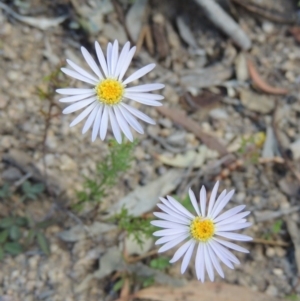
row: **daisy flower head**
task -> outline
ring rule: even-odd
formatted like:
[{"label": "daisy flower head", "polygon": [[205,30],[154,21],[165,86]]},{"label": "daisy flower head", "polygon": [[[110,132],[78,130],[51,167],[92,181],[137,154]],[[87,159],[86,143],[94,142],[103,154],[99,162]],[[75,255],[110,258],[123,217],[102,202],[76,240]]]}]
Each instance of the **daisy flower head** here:
[{"label": "daisy flower head", "polygon": [[86,62],[93,72],[88,72],[67,58],[67,62],[71,69],[65,68],[60,69],[67,75],[90,85],[90,88],[65,88],[56,90],[58,93],[67,96],[60,99],[59,102],[71,104],[63,110],[63,114],[69,114],[79,110],[84,109],[72,122],[69,126],[74,126],[87,117],[81,133],[85,134],[92,126],[92,141],[96,140],[98,134],[103,141],[106,136],[109,122],[111,127],[113,134],[118,143],[122,143],[122,131],[130,141],[133,141],[133,136],[131,132],[130,127],[139,133],[144,134],[143,128],[137,118],[154,125],[155,121],[137,109],[125,103],[125,99],[129,99],[150,106],[161,106],[160,102],[164,97],[160,95],[149,93],[149,92],[161,89],[165,86],[159,83],[145,84],[131,87],[127,87],[128,84],[142,77],[154,69],[155,64],[150,64],[138,70],[124,80],[124,76],[130,64],[135,52],[136,47],[129,48],[131,43],[127,42],[119,53],[119,45],[117,40],[107,45],[106,58],[97,40],[95,43],[95,48],[98,61],[97,63],[85,47],[81,47],[82,54]]},{"label": "daisy flower head", "polygon": [[225,190],[217,197],[219,182],[217,182],[212,190],[208,204],[206,204],[206,190],[203,185],[200,191],[200,201],[198,203],[193,191],[189,188],[189,197],[195,211],[195,215],[190,212],[172,197],[160,198],[161,202],[157,205],[163,212],[154,212],[155,216],[160,219],[150,222],[155,226],[159,227],[164,229],[153,233],[154,236],[160,237],[155,244],[163,244],[157,252],[163,252],[168,250],[183,242],[169,262],[173,263],[183,257],[181,268],[181,273],[185,272],[195,250],[196,254],[195,261],[195,269],[198,280],[204,282],[206,271],[211,281],[214,281],[214,270],[216,270],[221,277],[224,278],[224,272],[219,262],[222,262],[231,269],[234,269],[233,263],[238,265],[240,262],[237,258],[229,249],[241,252],[248,253],[248,250],[227,240],[246,241],[252,240],[251,237],[233,232],[251,226],[251,223],[247,222],[245,218],[250,212],[244,211],[245,205],[237,206],[224,212],[221,212],[234,194],[233,190],[229,192]]}]

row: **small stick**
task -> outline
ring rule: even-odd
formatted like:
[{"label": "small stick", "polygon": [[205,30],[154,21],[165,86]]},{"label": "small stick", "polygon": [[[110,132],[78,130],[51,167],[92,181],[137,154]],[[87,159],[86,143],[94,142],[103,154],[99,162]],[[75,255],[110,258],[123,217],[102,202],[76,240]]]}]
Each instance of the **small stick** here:
[{"label": "small stick", "polygon": [[262,244],[275,246],[288,247],[289,245],[288,243],[280,241],[276,241],[268,240],[259,238],[255,238],[251,241],[248,241],[251,243]]},{"label": "small stick", "polygon": [[238,46],[244,50],[247,50],[251,48],[251,42],[247,35],[235,21],[213,0],[195,0],[196,3],[205,11],[206,15],[216,26],[230,37]]},{"label": "small stick", "polygon": [[125,259],[127,263],[135,263],[143,259],[151,256],[157,254],[158,250],[157,249],[153,249],[155,250],[152,250],[145,254],[139,255],[141,256],[131,257],[127,257],[127,256],[123,259]]},{"label": "small stick", "polygon": [[248,3],[248,1],[244,3],[243,1],[239,0],[232,0],[232,1],[251,12],[260,15],[260,16],[270,20],[271,21],[279,23],[288,24],[292,24],[296,23],[296,19],[295,16],[294,16],[287,18],[284,16],[279,15],[279,12],[273,13],[265,8],[266,7],[261,7],[256,4],[252,3]]}]

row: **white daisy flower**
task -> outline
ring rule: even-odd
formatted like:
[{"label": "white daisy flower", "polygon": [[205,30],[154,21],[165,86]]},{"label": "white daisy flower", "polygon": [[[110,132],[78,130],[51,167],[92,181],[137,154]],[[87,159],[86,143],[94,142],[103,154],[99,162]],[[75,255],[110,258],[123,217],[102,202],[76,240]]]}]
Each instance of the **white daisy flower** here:
[{"label": "white daisy flower", "polygon": [[68,75],[93,86],[85,89],[79,88],[69,88],[59,89],[56,91],[60,94],[69,96],[59,99],[62,103],[73,103],[62,111],[65,115],[83,109],[84,109],[73,121],[69,126],[74,126],[87,117],[87,119],[83,127],[82,132],[84,135],[92,126],[92,141],[94,141],[99,134],[101,140],[105,140],[109,121],[114,135],[117,141],[121,144],[122,138],[121,131],[131,141],[133,141],[133,136],[130,130],[130,126],[139,133],[144,134],[143,129],[137,118],[154,125],[155,121],[137,109],[130,106],[124,102],[124,99],[130,99],[143,104],[153,106],[161,106],[160,102],[164,97],[160,95],[148,93],[152,91],[162,89],[165,85],[156,83],[140,85],[128,88],[128,84],[150,72],[155,66],[155,64],[150,64],[138,70],[123,81],[123,78],[135,53],[136,47],[130,48],[130,42],[126,43],[119,54],[119,45],[117,40],[112,44],[108,42],[106,59],[98,42],[95,42],[95,46],[97,57],[101,67],[96,62],[85,48],[81,46],[81,51],[85,60],[95,74],[91,74],[73,62],[67,59],[67,63],[73,69],[62,68],[61,70]]},{"label": "white daisy flower", "polygon": [[237,206],[221,214],[221,212],[230,200],[234,193],[233,190],[227,193],[225,189],[216,200],[219,181],[214,186],[210,197],[208,207],[206,204],[206,190],[203,185],[200,192],[200,201],[198,205],[194,192],[189,188],[189,198],[196,212],[196,216],[191,213],[172,197],[167,196],[167,199],[160,198],[161,202],[157,206],[164,212],[154,212],[155,216],[161,219],[150,222],[155,226],[165,229],[157,231],[152,235],[160,237],[155,244],[164,244],[157,252],[163,252],[168,250],[186,240],[184,244],[178,248],[170,262],[173,263],[183,257],[181,268],[181,273],[184,273],[191,259],[194,249],[196,249],[195,269],[198,280],[205,281],[205,269],[211,281],[214,281],[214,268],[223,279],[224,273],[219,261],[223,262],[227,266],[232,269],[234,268],[233,263],[239,264],[239,260],[228,248],[241,252],[248,253],[246,249],[226,240],[231,239],[239,241],[248,241],[253,239],[248,236],[231,232],[233,231],[249,227],[251,223],[247,222],[245,218],[250,212],[242,212],[246,205]]}]

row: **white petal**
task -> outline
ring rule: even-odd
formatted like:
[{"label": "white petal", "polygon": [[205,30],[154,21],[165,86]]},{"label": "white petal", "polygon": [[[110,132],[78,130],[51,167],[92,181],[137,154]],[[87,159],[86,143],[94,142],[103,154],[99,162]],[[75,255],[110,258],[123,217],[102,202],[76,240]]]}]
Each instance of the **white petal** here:
[{"label": "white petal", "polygon": [[178,210],[185,215],[190,218],[193,219],[195,218],[195,216],[191,214],[188,210],[172,197],[171,196],[167,196],[168,201]]},{"label": "white petal", "polygon": [[97,56],[102,69],[106,77],[108,76],[108,70],[106,60],[103,53],[101,48],[98,42],[96,40],[95,42],[95,47]]},{"label": "white petal", "polygon": [[[225,250],[230,253],[232,253],[226,249],[220,245],[220,244],[213,240],[210,240],[208,243],[214,251],[215,253],[222,262],[231,269],[234,269],[234,267],[228,256],[226,256],[226,253],[222,252]],[[233,253],[232,255],[234,256]]]},{"label": "white petal", "polygon": [[107,132],[108,122],[108,107],[106,106],[105,105],[101,121],[100,130],[100,136],[101,140],[104,140]]},{"label": "white petal", "polygon": [[70,60],[68,59],[66,60],[69,65],[77,72],[83,76],[92,80],[93,81],[97,82],[99,80],[93,76],[86,71],[82,68]]},{"label": "white petal", "polygon": [[240,262],[236,256],[230,251],[222,245],[219,243],[213,238],[209,243],[214,242],[215,246],[217,246],[213,248],[216,250],[218,249],[221,253],[223,257],[236,264],[240,264]]},{"label": "white petal", "polygon": [[[181,214],[180,214],[169,208],[166,205],[162,204],[157,204],[157,205],[160,209],[173,217],[175,217],[179,222],[179,220],[183,223],[188,220],[186,217]],[[189,222],[190,224],[190,219]]]},{"label": "white petal", "polygon": [[173,211],[182,216],[185,218],[192,219],[190,220],[194,219],[194,215],[193,217],[191,217],[185,213],[186,212],[181,210],[180,211],[181,207],[178,208],[172,204],[173,203],[169,202],[170,201],[163,198],[160,198],[160,199],[162,203]]},{"label": "white petal", "polygon": [[229,202],[235,191],[233,190],[231,191],[222,199],[217,207],[215,207],[214,214],[213,213],[214,218],[218,215],[227,204]]},{"label": "white petal", "polygon": [[154,221],[149,222],[153,225],[157,227],[165,228],[176,229],[186,229],[188,231],[189,229],[190,228],[184,225],[168,221],[156,220],[152,220]]},{"label": "white petal", "polygon": [[216,238],[214,238],[214,240],[227,247],[235,250],[241,252],[245,253],[249,253],[249,251],[248,250],[233,243],[226,241]]},{"label": "white petal", "polygon": [[129,52],[130,46],[130,42],[126,42],[124,46],[123,47],[121,52],[117,63],[115,72],[114,73],[114,77],[118,78],[117,77],[119,76],[124,63],[127,58]]},{"label": "white petal", "polygon": [[185,234],[181,234],[183,235],[179,235],[176,239],[173,240],[168,242],[161,247],[158,251],[158,253],[164,252],[172,248],[178,244],[180,243],[187,238],[187,235]]},{"label": "white petal", "polygon": [[216,225],[216,230],[219,231],[233,231],[243,229],[251,226],[253,224],[249,222],[245,222],[247,223],[234,223],[222,226],[220,226]]},{"label": "white petal", "polygon": [[108,43],[107,48],[107,59],[108,75],[111,76],[112,74],[112,44],[110,43]]},{"label": "white petal", "polygon": [[115,73],[118,60],[118,51],[119,47],[118,42],[116,39],[113,44],[112,50],[111,65],[111,75],[115,77],[116,77],[116,74]]},{"label": "white petal", "polygon": [[211,244],[207,244],[208,252],[209,255],[212,263],[214,267],[218,273],[223,279],[224,277],[224,273],[218,260],[213,249],[210,245]]},{"label": "white petal", "polygon": [[250,211],[247,211],[237,214],[225,219],[224,220],[217,223],[215,224],[218,226],[220,226],[233,223],[236,222],[238,222],[246,216],[249,215]]},{"label": "white petal", "polygon": [[177,223],[185,225],[189,225],[190,224],[190,220],[186,219],[184,220],[186,221],[182,221],[182,219],[178,219],[178,218],[168,214],[160,212],[153,212],[153,215],[161,219],[168,221]]},{"label": "white petal", "polygon": [[216,210],[219,205],[225,196],[227,192],[226,189],[225,190],[224,189],[218,197],[212,209],[211,213],[211,217],[214,218],[216,216],[215,213]]},{"label": "white petal", "polygon": [[211,281],[214,281],[214,272],[210,256],[209,255],[208,245],[206,244],[204,244],[204,260],[206,268],[206,270],[208,274]]},{"label": "white petal", "polygon": [[96,100],[96,97],[92,97],[87,99],[79,101],[71,105],[64,109],[62,113],[65,114],[73,113],[74,112],[83,108],[87,106]]},{"label": "white petal", "polygon": [[209,202],[207,217],[211,217],[211,212],[213,208],[216,198],[216,196],[218,191],[219,185],[219,181],[217,181],[214,186],[212,191],[211,194]]},{"label": "white petal", "polygon": [[234,215],[238,213],[243,210],[246,206],[244,205],[240,205],[238,206],[237,206],[226,211],[215,219],[214,222],[217,223],[225,219],[229,218]]},{"label": "white petal", "polygon": [[115,138],[118,143],[121,144],[122,142],[122,137],[120,128],[117,121],[114,113],[112,108],[110,107],[108,107],[109,118],[110,120],[112,130]]},{"label": "white petal", "polygon": [[76,95],[85,94],[93,92],[95,93],[94,89],[89,89],[73,88],[64,88],[62,89],[57,89],[56,92],[63,95]]},{"label": "white petal", "polygon": [[92,141],[94,142],[96,139],[100,129],[101,120],[102,116],[101,118],[103,106],[100,106],[96,115],[93,126],[92,135]]},{"label": "white petal", "polygon": [[[158,239],[155,243],[155,245],[163,244],[167,242],[171,241],[177,238],[178,238],[178,234],[174,235],[171,235],[162,237]],[[188,237],[187,233],[186,236],[187,237]]]},{"label": "white petal", "polygon": [[94,72],[98,77],[99,79],[103,79],[103,76],[98,66],[93,58],[87,50],[82,45],[81,50],[81,51],[86,61],[89,66]]},{"label": "white petal", "polygon": [[134,116],[125,109],[120,106],[119,108],[123,116],[130,126],[139,133],[142,134],[144,134],[144,131],[141,125]]},{"label": "white petal", "polygon": [[160,102],[143,97],[141,97],[135,96],[132,92],[132,94],[127,93],[123,96],[125,97],[133,100],[140,103],[151,106],[161,106],[162,104]]},{"label": "white petal", "polygon": [[186,270],[191,259],[195,245],[195,241],[193,239],[187,251],[184,256],[181,267],[181,273],[183,274]]},{"label": "white petal", "polygon": [[185,229],[163,229],[165,230],[160,230],[153,233],[153,236],[163,236],[179,234],[188,233]]},{"label": "white petal", "polygon": [[195,268],[198,281],[199,279],[203,283],[205,279],[205,269],[204,252],[204,245],[203,243],[199,243],[196,255],[195,264]]},{"label": "white petal", "polygon": [[128,139],[132,142],[133,141],[133,137],[129,127],[128,124],[124,118],[122,113],[121,112],[120,108],[118,106],[114,106],[113,108],[116,116],[116,118],[120,128]]},{"label": "white petal", "polygon": [[124,96],[129,98],[133,97],[138,98],[143,98],[151,100],[160,100],[164,99],[164,96],[157,94],[147,93],[143,93],[127,92],[125,89],[125,93]]},{"label": "white petal", "polygon": [[200,191],[200,204],[201,214],[204,218],[206,215],[206,190],[204,186],[203,185]]},{"label": "white petal", "polygon": [[138,70],[128,77],[123,83],[125,85],[137,79],[138,79],[148,73],[154,69],[155,65],[156,64],[150,64]]},{"label": "white petal", "polygon": [[121,80],[124,76],[134,55],[136,48],[135,46],[131,48],[126,58],[124,59],[123,64],[121,68],[120,75],[119,73],[119,78],[117,79]]},{"label": "white petal", "polygon": [[122,106],[125,108],[132,114],[138,118],[150,124],[155,124],[155,121],[149,117],[145,114],[138,110],[124,103],[121,103],[121,107]]},{"label": "white petal", "polygon": [[253,240],[253,238],[249,236],[241,234],[239,234],[231,232],[226,232],[218,231],[214,234],[230,239],[240,241],[249,241]]},{"label": "white petal", "polygon": [[92,112],[92,110],[98,105],[96,104],[98,103],[94,102],[83,111],[71,122],[70,127],[74,126],[78,124],[80,122]]},{"label": "white petal", "polygon": [[175,253],[171,260],[170,259],[170,263],[173,263],[179,260],[186,252],[189,248],[193,242],[193,240],[189,240],[183,244]]},{"label": "white petal", "polygon": [[82,134],[85,134],[91,126],[95,120],[98,110],[99,112],[100,106],[102,111],[102,105],[101,105],[97,103],[95,103],[95,107],[91,114],[89,116],[85,123],[83,128],[82,130]]},{"label": "white petal", "polygon": [[85,99],[85,98],[95,95],[95,93],[93,90],[92,92],[85,94],[76,95],[72,96],[66,97],[59,99],[60,102],[65,103],[73,102]]},{"label": "white petal", "polygon": [[83,76],[77,72],[66,68],[61,68],[61,71],[66,74],[74,78],[90,84],[95,86],[98,82],[90,79]]},{"label": "white petal", "polygon": [[155,83],[151,84],[145,84],[132,87],[128,88],[125,89],[125,92],[148,92],[157,90],[161,89],[165,87],[165,85],[158,83]]},{"label": "white petal", "polygon": [[194,193],[191,189],[190,187],[189,189],[189,197],[193,206],[195,210],[198,215],[199,217],[200,215],[200,213],[198,204]]}]

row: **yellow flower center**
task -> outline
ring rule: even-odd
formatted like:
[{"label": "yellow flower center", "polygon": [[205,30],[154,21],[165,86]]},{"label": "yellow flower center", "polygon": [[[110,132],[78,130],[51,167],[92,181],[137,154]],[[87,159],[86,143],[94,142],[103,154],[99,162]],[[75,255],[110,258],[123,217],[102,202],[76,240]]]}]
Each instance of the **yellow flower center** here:
[{"label": "yellow flower center", "polygon": [[99,101],[107,105],[114,105],[119,103],[122,99],[124,92],[124,86],[118,80],[114,79],[104,79],[96,85],[95,90]]},{"label": "yellow flower center", "polygon": [[204,219],[199,217],[197,217],[191,222],[190,227],[190,231],[191,235],[194,239],[199,241],[206,242],[213,237],[213,236],[215,232],[215,226],[212,220],[208,219]]}]

